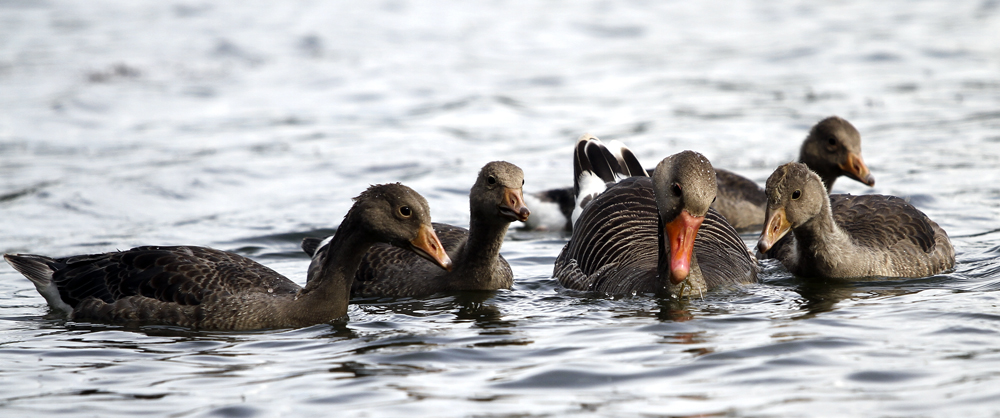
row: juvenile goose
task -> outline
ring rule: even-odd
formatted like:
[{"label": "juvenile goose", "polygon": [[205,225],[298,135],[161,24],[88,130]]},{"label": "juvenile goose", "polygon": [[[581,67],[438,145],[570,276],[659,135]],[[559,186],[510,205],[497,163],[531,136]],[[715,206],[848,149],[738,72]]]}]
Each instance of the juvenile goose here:
[{"label": "juvenile goose", "polygon": [[67,312],[72,320],[133,324],[154,324],[175,325],[200,329],[233,330],[298,327],[329,322],[346,315],[351,283],[363,255],[375,242],[386,242],[410,249],[447,269],[452,264],[431,226],[429,208],[424,198],[408,187],[398,184],[373,185],[357,197],[325,252],[324,263],[310,267],[308,284],[303,288],[272,270],[247,258],[229,252],[203,247],[139,247],[124,251],[53,259],[45,256],[5,254],[4,259],[28,278],[53,308]]},{"label": "juvenile goose", "polygon": [[[563,286],[574,289],[620,295],[640,293],[655,293],[665,296],[683,296],[682,283],[687,282],[692,294],[700,294],[713,288],[755,282],[758,268],[736,231],[716,212],[709,208],[716,192],[715,175],[710,162],[699,153],[685,151],[663,159],[655,168],[653,177],[630,177],[613,184],[586,204],[574,228],[572,236],[557,258],[553,274]],[[594,153],[586,153],[580,161],[586,166],[615,165],[613,160],[594,158]]]},{"label": "juvenile goose", "polygon": [[[846,120],[836,116],[832,116],[822,120],[812,127],[801,147],[798,161],[804,164],[820,175],[826,190],[830,192],[835,181],[841,176],[846,176],[869,186],[874,186],[875,180],[861,157],[861,138],[856,128]],[[767,200],[764,190],[751,180],[726,170],[717,169],[718,193],[716,200],[712,207],[717,210],[739,231],[758,230],[763,223]]]},{"label": "juvenile goose", "polygon": [[879,276],[898,277],[922,277],[935,274],[953,267],[955,260],[954,251],[946,232],[919,210],[898,197],[878,195],[855,196],[838,194],[827,195],[822,178],[801,163],[788,163],[778,168],[767,180],[766,189],[768,200],[765,226],[758,243],[758,249],[764,253],[791,230],[795,239],[787,250],[779,252],[776,256],[789,271],[796,275],[810,277],[854,278]]},{"label": "juvenile goose", "polygon": [[[514,279],[511,268],[499,252],[510,222],[527,219],[530,213],[522,198],[523,171],[515,165],[501,161],[485,164],[470,191],[470,224],[469,229],[438,223],[432,224],[453,262],[453,269],[447,272],[410,252],[392,246],[380,244],[373,246],[364,257],[355,277],[351,292],[354,297],[384,296],[397,297],[412,297],[428,295],[444,291],[465,290],[493,290],[510,288]],[[303,250],[312,256],[323,244],[318,238],[305,238],[302,244]],[[322,263],[322,258],[314,257],[313,264]]]},{"label": "juvenile goose", "polygon": [[[857,129],[847,121],[834,115],[814,124],[801,146],[799,159],[822,177],[827,190],[831,190],[834,183],[840,176],[847,176],[871,187],[876,182],[861,157],[861,139]],[[740,231],[758,230],[763,223],[766,206],[766,197],[763,189],[753,181],[727,170],[716,169],[718,193],[712,207],[721,213],[733,227]],[[526,195],[526,201],[535,209],[525,224],[525,229],[552,230],[572,230],[572,214],[574,209],[573,188],[560,188]]]}]

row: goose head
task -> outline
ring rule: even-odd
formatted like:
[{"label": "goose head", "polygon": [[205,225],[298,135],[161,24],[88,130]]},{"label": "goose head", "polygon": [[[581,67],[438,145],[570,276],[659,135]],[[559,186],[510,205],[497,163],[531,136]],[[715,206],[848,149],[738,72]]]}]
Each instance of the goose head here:
[{"label": "goose head", "polygon": [[524,180],[523,171],[516,165],[502,161],[495,161],[487,164],[482,168],[475,183],[470,191],[471,210],[480,213],[485,219],[489,219],[498,217],[508,223],[516,221],[526,221],[531,213],[525,204],[522,191]]},{"label": "goose head", "polygon": [[715,172],[710,162],[701,154],[691,151],[684,151],[666,158],[659,163],[654,171],[653,186],[663,238],[661,251],[669,252],[669,269],[670,281],[675,285],[685,280],[690,272],[695,237],[715,197],[717,188]]},{"label": "goose head", "polygon": [[828,193],[820,177],[805,165],[800,163],[792,162],[778,167],[767,180],[766,184],[767,206],[765,214],[765,225],[758,242],[758,248],[762,253],[768,250],[791,230],[798,227],[812,219],[820,213]]},{"label": "goose head", "polygon": [[801,146],[799,161],[807,166],[821,176],[828,191],[838,176],[846,176],[869,186],[874,186],[875,180],[862,158],[860,134],[854,126],[842,118],[832,116],[821,121],[813,127]]},{"label": "goose head", "polygon": [[348,217],[355,213],[364,229],[379,241],[386,242],[396,246],[409,249],[450,271],[452,263],[432,226],[429,206],[422,196],[410,188],[398,183],[372,186],[357,197]]}]

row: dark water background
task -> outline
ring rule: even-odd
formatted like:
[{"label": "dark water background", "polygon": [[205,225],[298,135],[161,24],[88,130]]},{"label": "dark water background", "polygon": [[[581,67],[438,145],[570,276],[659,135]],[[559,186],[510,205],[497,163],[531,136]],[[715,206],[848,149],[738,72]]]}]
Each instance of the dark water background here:
[{"label": "dark water background", "polygon": [[527,192],[571,184],[571,144],[584,132],[627,142],[648,166],[679,149],[698,149],[714,163],[762,182],[777,165],[793,159],[810,125],[833,113],[851,120],[862,134],[864,155],[878,182],[874,189],[843,179],[834,191],[904,195],[950,232],[959,257],[955,271],[929,278],[859,283],[803,281],[769,263],[760,285],[679,303],[643,297],[613,299],[560,290],[550,273],[565,236],[512,230],[502,252],[514,267],[516,282],[509,292],[353,304],[348,324],[255,332],[195,332],[164,327],[133,329],[65,321],[53,315],[29,282],[5,265],[0,266],[0,415],[5,416],[622,416],[998,416],[1000,406],[1000,1],[941,1],[572,1],[174,2],[0,0],[0,251],[64,255],[107,251],[145,244],[196,244],[237,251],[303,283],[308,261],[298,249],[299,239],[335,229],[355,196],[369,184],[401,180],[429,198],[435,221],[468,224],[467,191],[483,163],[502,158],[525,169]]}]

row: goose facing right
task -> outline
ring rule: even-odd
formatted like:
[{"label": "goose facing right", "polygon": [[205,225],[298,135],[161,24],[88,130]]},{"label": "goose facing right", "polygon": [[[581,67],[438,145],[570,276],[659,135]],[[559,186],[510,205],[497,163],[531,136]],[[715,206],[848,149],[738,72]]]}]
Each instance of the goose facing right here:
[{"label": "goose facing right", "polygon": [[[469,229],[440,223],[432,224],[453,262],[452,271],[446,271],[411,252],[389,245],[377,244],[367,252],[358,269],[351,291],[353,297],[419,297],[445,291],[488,291],[511,288],[513,281],[513,273],[508,263],[500,253],[506,232],[511,222],[527,220],[530,212],[523,199],[522,190],[524,182],[523,171],[515,165],[504,161],[493,161],[482,167],[469,193],[470,219]],[[322,251],[316,256],[316,249],[325,245],[317,238],[305,238],[302,243],[303,250],[313,258],[313,264],[321,262]]]},{"label": "goose facing right", "polygon": [[828,195],[820,176],[803,164],[789,163],[777,168],[767,180],[766,189],[768,200],[765,225],[758,243],[759,252],[767,252],[789,232],[796,238],[774,256],[793,274],[808,277],[853,278],[874,277],[923,277],[939,273],[954,267],[955,253],[946,232],[922,212],[901,198],[881,195]]},{"label": "goose facing right", "polygon": [[240,255],[205,247],[139,247],[124,251],[59,258],[28,254],[5,254],[6,261],[33,282],[39,292],[54,309],[68,313],[70,319],[132,325],[175,325],[198,329],[233,330],[300,327],[330,322],[347,315],[350,287],[362,256],[375,242],[386,242],[410,249],[448,270],[451,262],[431,226],[429,208],[423,197],[408,187],[398,184],[373,185],[357,197],[326,251],[325,262],[310,269],[307,284],[304,288],[266,267]]},{"label": "goose facing right", "polygon": [[[826,189],[829,193],[837,179],[843,176],[853,179],[870,187],[875,185],[875,179],[862,159],[860,133],[849,121],[836,116],[830,116],[816,123],[801,144],[798,162],[803,163],[820,176]],[[727,170],[717,169],[718,195],[713,207],[717,210],[739,231],[751,231],[755,232],[761,228],[766,210],[767,198],[763,189],[751,180]]]}]

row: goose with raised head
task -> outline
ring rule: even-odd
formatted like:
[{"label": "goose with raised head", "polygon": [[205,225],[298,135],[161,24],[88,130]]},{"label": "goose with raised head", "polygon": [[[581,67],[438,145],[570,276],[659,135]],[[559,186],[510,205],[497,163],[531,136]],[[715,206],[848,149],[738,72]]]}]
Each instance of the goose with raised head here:
[{"label": "goose with raised head", "polygon": [[324,262],[310,269],[306,287],[301,287],[271,269],[240,255],[210,248],[187,246],[163,247],[150,246],[115,252],[58,258],[26,254],[5,254],[5,259],[32,282],[53,308],[66,312],[72,320],[138,325],[158,324],[183,326],[197,329],[236,330],[300,327],[330,322],[347,315],[350,288],[356,271],[366,251],[378,241],[409,249],[435,262],[440,268],[449,269],[452,263],[431,226],[429,208],[423,197],[408,187],[398,184],[373,185],[358,196],[325,251]]},{"label": "goose with raised head", "polygon": [[904,200],[893,196],[828,194],[821,177],[802,163],[788,163],[778,168],[767,180],[766,191],[768,199],[765,224],[758,243],[758,251],[767,252],[790,231],[795,238],[785,250],[775,256],[794,275],[809,277],[853,278],[874,277],[925,277],[953,268],[955,261],[954,249],[945,231],[922,212]]},{"label": "goose with raised head", "polygon": [[[410,252],[392,246],[379,244],[372,247],[364,257],[355,277],[351,292],[353,297],[418,297],[445,291],[480,290],[485,291],[511,288],[513,281],[513,273],[508,263],[499,253],[510,222],[527,220],[530,212],[523,199],[522,188],[524,181],[522,169],[513,164],[501,161],[487,163],[481,170],[470,192],[470,223],[468,229],[434,222],[433,226],[453,262],[453,269],[447,272]],[[316,238],[307,238],[303,240],[303,250],[312,255],[325,244]],[[322,250],[318,258],[314,256],[312,264],[322,264]]]},{"label": "goose with raised head", "polygon": [[[664,296],[684,296],[682,284],[696,295],[712,289],[750,283],[757,281],[758,267],[738,234],[710,205],[716,192],[715,173],[707,158],[695,152],[685,151],[666,158],[657,165],[652,178],[639,176],[608,183],[608,187],[585,205],[574,227],[572,237],[556,259],[553,275],[567,288],[618,295],[653,293]],[[587,172],[586,165],[615,165],[611,159],[593,158],[597,153],[584,153],[582,171]]]},{"label": "goose with raised head", "polygon": [[[798,160],[820,175],[827,192],[831,191],[834,183],[840,176],[846,176],[869,186],[874,186],[875,179],[861,157],[861,138],[859,132],[851,123],[837,116],[832,116],[822,120],[813,126],[801,146]],[[718,193],[716,201],[712,207],[717,210],[739,231],[758,231],[763,224],[767,201],[764,189],[749,179],[726,170],[716,169],[718,185]]]},{"label": "goose with raised head", "polygon": [[[820,174],[828,191],[839,177],[846,176],[872,187],[876,181],[862,159],[860,134],[854,126],[840,117],[832,116],[822,120],[813,126],[801,146],[798,160]],[[716,168],[717,195],[712,207],[725,217],[730,224],[739,231],[758,231],[763,224],[766,201],[764,189],[751,180],[730,171]],[[575,209],[574,188],[559,188],[526,195],[526,201],[535,209],[525,224],[526,229],[571,231],[573,226],[572,215]]]}]

